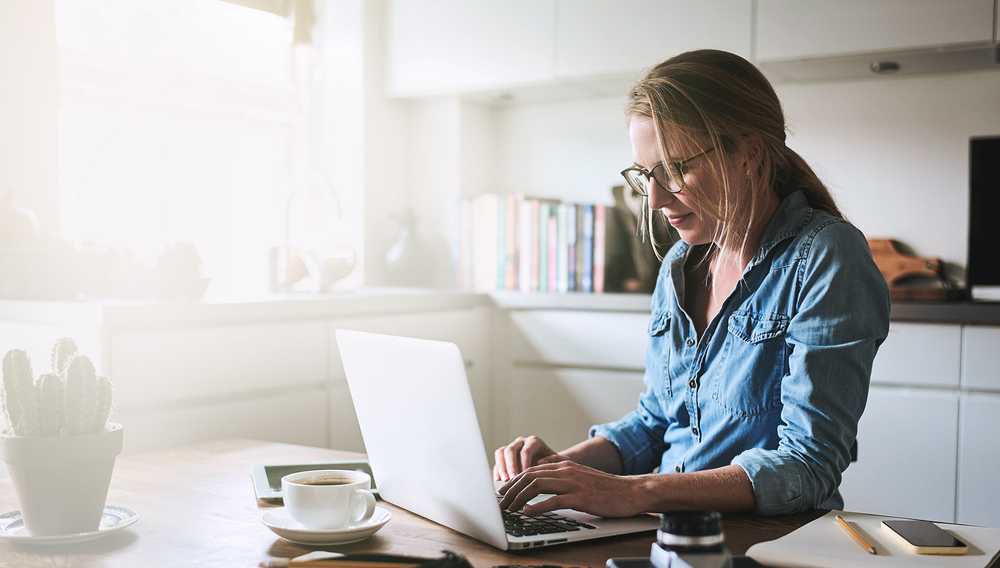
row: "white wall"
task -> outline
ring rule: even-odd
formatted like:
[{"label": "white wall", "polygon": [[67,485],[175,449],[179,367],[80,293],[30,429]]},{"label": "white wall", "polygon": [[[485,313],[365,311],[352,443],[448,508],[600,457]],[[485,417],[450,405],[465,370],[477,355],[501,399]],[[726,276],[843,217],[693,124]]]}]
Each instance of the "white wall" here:
[{"label": "white wall", "polygon": [[[966,257],[968,190],[968,137],[1000,133],[1000,72],[978,73],[887,78],[850,82],[775,85],[790,129],[788,144],[801,153],[830,188],[848,218],[869,236],[889,236],[913,247],[916,253],[965,266]],[[632,161],[623,118],[624,97],[509,106],[497,110],[498,178],[501,191],[517,191],[574,200],[609,201],[608,187],[621,182],[618,172]]]},{"label": "white wall", "polygon": [[56,175],[57,146],[56,142],[58,69],[56,43],[55,10],[53,0],[6,0],[0,3],[0,195],[13,190],[17,206],[31,209],[37,214],[44,230],[53,228],[58,218]]}]

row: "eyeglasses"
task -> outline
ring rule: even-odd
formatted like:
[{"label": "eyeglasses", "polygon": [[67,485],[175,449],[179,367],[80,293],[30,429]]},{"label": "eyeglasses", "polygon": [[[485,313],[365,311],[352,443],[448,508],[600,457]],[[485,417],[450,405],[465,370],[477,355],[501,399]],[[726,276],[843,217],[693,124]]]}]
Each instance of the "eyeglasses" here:
[{"label": "eyeglasses", "polygon": [[692,161],[707,154],[715,149],[714,146],[685,159],[669,162],[670,173],[667,172],[668,162],[660,162],[649,171],[638,165],[634,165],[620,172],[632,190],[643,197],[648,197],[647,186],[650,178],[662,189],[671,193],[678,193],[685,189],[683,183],[683,177],[689,170],[687,164]]}]

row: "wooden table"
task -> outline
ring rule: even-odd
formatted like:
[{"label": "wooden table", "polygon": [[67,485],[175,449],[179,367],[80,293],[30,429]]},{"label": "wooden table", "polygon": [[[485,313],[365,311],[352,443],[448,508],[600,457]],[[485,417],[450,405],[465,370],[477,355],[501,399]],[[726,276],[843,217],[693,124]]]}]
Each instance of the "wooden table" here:
[{"label": "wooden table", "polygon": [[[98,540],[57,548],[30,547],[25,545],[0,544],[0,568],[69,567],[158,567],[187,566],[252,567],[271,557],[294,557],[315,549],[283,541],[262,524],[259,518],[265,504],[256,502],[249,478],[251,466],[258,463],[318,461],[357,458],[359,454],[309,447],[249,440],[224,440],[118,458],[107,502],[134,509],[141,517],[138,524]],[[600,566],[611,556],[646,556],[656,533],[652,532],[567,545],[513,554],[503,552],[381,501],[393,514],[391,522],[370,540],[348,546],[322,548],[342,552],[386,552],[435,557],[445,548],[464,555],[477,567],[504,564],[570,564]],[[751,544],[777,538],[819,516],[818,512],[779,518],[726,517],[724,523],[728,544],[734,553],[743,553]],[[9,479],[0,479],[0,513],[19,508]]]}]

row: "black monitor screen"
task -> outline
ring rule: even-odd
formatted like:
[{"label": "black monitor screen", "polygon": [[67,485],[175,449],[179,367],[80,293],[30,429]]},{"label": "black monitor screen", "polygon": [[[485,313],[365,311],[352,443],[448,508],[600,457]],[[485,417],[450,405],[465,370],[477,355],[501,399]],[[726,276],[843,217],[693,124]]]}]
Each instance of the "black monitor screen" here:
[{"label": "black monitor screen", "polygon": [[973,286],[1000,286],[1000,231],[998,227],[997,214],[1000,210],[1000,136],[973,138],[970,142],[970,208],[969,251],[967,271],[968,285]]}]

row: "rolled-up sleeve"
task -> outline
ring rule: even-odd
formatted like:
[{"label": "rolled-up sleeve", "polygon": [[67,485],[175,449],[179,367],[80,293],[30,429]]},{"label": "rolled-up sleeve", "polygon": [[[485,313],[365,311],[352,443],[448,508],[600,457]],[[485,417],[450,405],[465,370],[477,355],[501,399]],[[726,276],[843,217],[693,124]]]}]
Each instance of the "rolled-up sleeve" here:
[{"label": "rolled-up sleeve", "polygon": [[785,514],[819,507],[836,494],[843,473],[850,463],[852,446],[857,436],[857,425],[866,405],[872,365],[878,348],[888,335],[889,297],[886,283],[872,261],[867,242],[859,231],[847,223],[834,222],[819,229],[799,266],[797,309],[789,324],[786,340],[790,349],[788,372],[781,382],[781,422],[778,427],[778,445],[776,449],[754,448],[738,454],[732,461],[746,472],[753,487],[757,513],[765,515]]},{"label": "rolled-up sleeve", "polygon": [[627,475],[651,473],[659,463],[666,446],[663,440],[667,422],[660,412],[660,407],[647,376],[647,386],[640,398],[637,408],[619,420],[614,422],[592,426],[589,432],[589,437],[600,436],[610,441],[617,448],[623,463],[623,474]]}]

